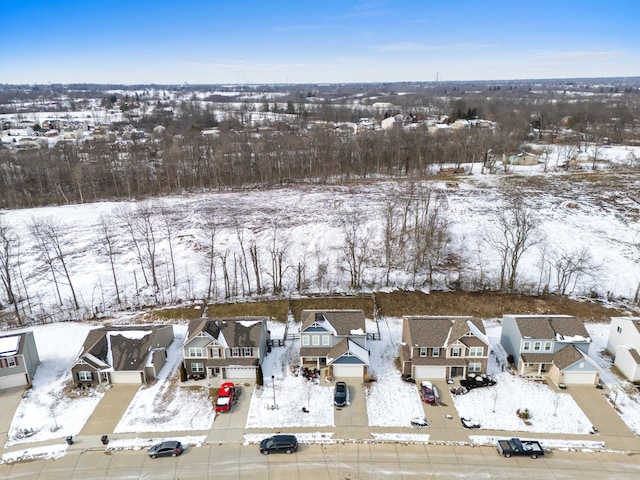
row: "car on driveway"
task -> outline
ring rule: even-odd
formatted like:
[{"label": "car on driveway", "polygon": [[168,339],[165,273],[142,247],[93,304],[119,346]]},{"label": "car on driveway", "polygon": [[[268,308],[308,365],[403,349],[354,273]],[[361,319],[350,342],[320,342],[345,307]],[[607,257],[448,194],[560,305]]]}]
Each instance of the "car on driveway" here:
[{"label": "car on driveway", "polygon": [[226,382],[221,385],[216,402],[215,409],[216,412],[228,412],[231,408],[233,404],[236,399],[236,389],[235,385],[231,382]]},{"label": "car on driveway", "polygon": [[349,389],[347,384],[342,381],[338,381],[335,386],[334,401],[334,406],[341,407],[349,405]]},{"label": "car on driveway", "polygon": [[181,454],[184,450],[181,442],[177,441],[165,441],[151,447],[148,451],[148,455],[152,458],[156,459],[155,458],[163,456],[171,456],[175,457]]},{"label": "car on driveway", "polygon": [[296,452],[298,447],[298,443],[297,438],[293,435],[275,435],[262,440],[259,447],[261,453],[265,455],[272,453],[285,453],[290,454]]}]

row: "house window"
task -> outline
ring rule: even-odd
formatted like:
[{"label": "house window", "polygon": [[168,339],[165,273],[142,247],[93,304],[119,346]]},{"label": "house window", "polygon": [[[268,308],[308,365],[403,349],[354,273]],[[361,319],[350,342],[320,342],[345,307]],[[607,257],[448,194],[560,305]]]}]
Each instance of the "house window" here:
[{"label": "house window", "polygon": [[310,342],[309,335],[303,335],[302,338],[302,345],[305,346],[309,346]]},{"label": "house window", "polygon": [[188,351],[189,353],[188,357],[203,357],[203,350],[202,348],[190,347]]},{"label": "house window", "polygon": [[451,353],[451,357],[460,357],[460,350],[462,350],[458,347],[452,347],[450,351]]},{"label": "house window", "polygon": [[78,379],[79,381],[84,382],[91,381],[93,380],[93,376],[92,372],[88,371],[80,371],[77,373]]},{"label": "house window", "polygon": [[210,357],[213,358],[220,358],[220,350],[217,348],[213,348],[211,349],[210,350]]},{"label": "house window", "polygon": [[427,355],[427,348],[425,347],[421,347],[419,350],[419,356],[422,357],[426,357]]},{"label": "house window", "polygon": [[534,351],[540,351],[541,349],[541,343],[540,341],[536,341],[535,343],[534,341]]},{"label": "house window", "polygon": [[6,359],[8,360],[7,361],[8,367],[15,367],[17,364],[15,358],[16,357],[10,357]]},{"label": "house window", "polygon": [[544,350],[548,352],[549,351],[551,351],[552,346],[552,342],[550,341],[546,341],[544,345]]},{"label": "house window", "polygon": [[240,348],[238,347],[233,347],[231,350],[231,356],[234,357],[239,357],[240,355]]},{"label": "house window", "polygon": [[325,346],[330,346],[330,336],[328,335],[323,335],[322,338],[322,345]]},{"label": "house window", "polygon": [[243,350],[243,356],[246,357],[252,357],[253,355],[253,349],[250,347],[244,347]]},{"label": "house window", "polygon": [[468,371],[471,372],[480,372],[481,370],[481,366],[482,364],[478,362],[468,363]]},{"label": "house window", "polygon": [[194,362],[196,363],[191,363],[191,372],[196,373],[200,373],[204,372],[204,364],[199,362]]},{"label": "house window", "polygon": [[621,326],[617,326],[617,333],[621,334],[622,333],[622,329]]},{"label": "house window", "polygon": [[318,335],[313,335],[312,338],[312,345],[315,346],[319,346],[320,344],[320,336]]},{"label": "house window", "polygon": [[469,356],[474,357],[478,357],[483,356],[483,347],[479,346],[475,346],[477,347],[470,347]]},{"label": "house window", "polygon": [[439,357],[440,353],[440,348],[433,348],[432,352],[432,356],[435,357]]},{"label": "house window", "polygon": [[529,341],[525,341],[523,344],[523,351],[529,351],[531,346],[531,342]]}]

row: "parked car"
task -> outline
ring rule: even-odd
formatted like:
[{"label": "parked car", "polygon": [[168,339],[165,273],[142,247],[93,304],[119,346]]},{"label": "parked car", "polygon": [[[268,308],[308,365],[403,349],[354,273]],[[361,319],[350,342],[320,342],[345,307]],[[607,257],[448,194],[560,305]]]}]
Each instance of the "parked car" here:
[{"label": "parked car", "polygon": [[226,382],[221,385],[216,402],[215,409],[216,412],[226,412],[230,410],[232,406],[236,396],[236,389],[235,385],[231,382]]},{"label": "parked car", "polygon": [[421,381],[421,396],[423,401],[428,404],[435,405],[439,403],[439,393],[434,385],[429,381]]},{"label": "parked car", "polygon": [[151,447],[148,451],[148,455],[152,458],[156,459],[155,458],[163,456],[170,456],[175,457],[181,454],[184,450],[181,442],[177,441],[165,441]]},{"label": "parked car", "polygon": [[349,389],[347,383],[340,381],[335,384],[334,403],[335,406],[341,407],[349,405]]},{"label": "parked car", "polygon": [[261,441],[259,448],[261,453],[267,455],[271,453],[285,453],[290,454],[297,451],[298,445],[297,438],[293,435],[274,435],[276,436],[268,437]]}]

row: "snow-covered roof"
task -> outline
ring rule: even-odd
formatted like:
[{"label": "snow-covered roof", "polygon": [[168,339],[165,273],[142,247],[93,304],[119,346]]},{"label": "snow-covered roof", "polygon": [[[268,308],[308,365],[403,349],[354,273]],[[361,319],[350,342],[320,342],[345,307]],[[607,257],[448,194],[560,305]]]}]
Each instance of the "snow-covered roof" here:
[{"label": "snow-covered roof", "polygon": [[12,335],[14,336],[0,337],[0,356],[10,356],[14,355],[18,352],[20,341],[20,335]]}]

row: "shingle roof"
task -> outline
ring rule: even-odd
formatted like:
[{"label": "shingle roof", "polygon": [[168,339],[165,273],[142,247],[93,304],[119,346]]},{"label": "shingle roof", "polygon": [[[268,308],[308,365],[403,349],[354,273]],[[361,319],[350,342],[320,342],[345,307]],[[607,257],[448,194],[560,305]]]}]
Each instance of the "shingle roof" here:
[{"label": "shingle roof", "polygon": [[363,335],[366,331],[365,316],[363,310],[303,310],[301,314],[301,323],[302,321],[301,331],[303,331],[313,324],[316,320],[321,321],[326,320],[336,332],[340,336],[350,336],[355,331],[361,330]]},{"label": "shingle roof", "polygon": [[514,317],[520,333],[524,337],[539,339],[556,339],[557,335],[568,338],[577,337],[582,337],[586,339],[590,337],[582,321],[576,317],[568,316],[522,316],[516,315]]},{"label": "shingle roof", "polygon": [[262,332],[262,322],[267,317],[255,316],[246,316],[242,317],[214,318],[199,319],[190,321],[186,343],[193,339],[198,333],[205,332],[218,341],[221,341],[220,334],[221,332],[227,347],[254,347],[259,346]]},{"label": "shingle roof", "polygon": [[456,341],[471,331],[466,321],[471,321],[478,329],[481,333],[486,334],[485,330],[481,320],[468,316],[408,316],[406,317],[410,332],[410,336],[413,346],[430,347],[446,347]]},{"label": "shingle roof", "polygon": [[561,370],[563,370],[580,361],[584,360],[595,369],[598,370],[600,369],[594,365],[592,361],[589,361],[585,355],[579,351],[574,345],[569,345],[564,348],[556,352],[553,357],[553,364]]},{"label": "shingle roof", "polygon": [[[132,371],[141,370],[147,362],[148,355],[153,345],[153,340],[158,329],[164,327],[149,325],[137,325],[133,326],[122,326],[104,327],[91,330],[87,335],[79,358],[98,368],[104,368],[104,364],[109,365],[116,371]],[[133,337],[126,334],[139,331],[141,333]],[[96,359],[103,363],[97,363]]]}]

